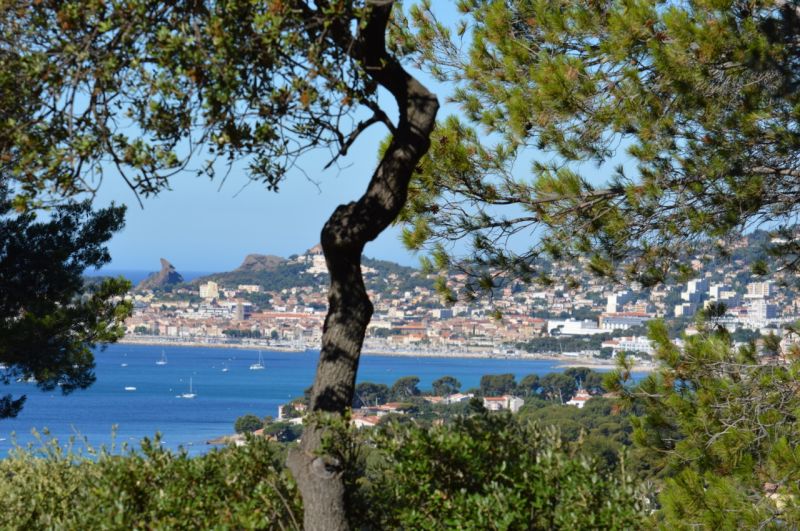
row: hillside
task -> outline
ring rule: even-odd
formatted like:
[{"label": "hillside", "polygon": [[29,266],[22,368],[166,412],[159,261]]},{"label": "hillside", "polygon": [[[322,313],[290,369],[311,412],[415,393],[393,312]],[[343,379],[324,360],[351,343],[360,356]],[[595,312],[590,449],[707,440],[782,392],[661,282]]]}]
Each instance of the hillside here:
[{"label": "hillside", "polygon": [[[312,248],[305,254],[287,259],[272,255],[249,254],[238,268],[232,271],[215,273],[195,279],[188,284],[196,286],[212,280],[223,287],[233,288],[242,284],[253,284],[261,286],[265,291],[274,291],[296,287],[326,285],[328,281],[328,274],[314,269],[314,257],[320,257],[317,248]],[[362,257],[366,285],[370,289],[381,292],[390,287],[401,290],[408,290],[418,287],[432,288],[433,282],[421,275],[417,269],[388,261]]]}]

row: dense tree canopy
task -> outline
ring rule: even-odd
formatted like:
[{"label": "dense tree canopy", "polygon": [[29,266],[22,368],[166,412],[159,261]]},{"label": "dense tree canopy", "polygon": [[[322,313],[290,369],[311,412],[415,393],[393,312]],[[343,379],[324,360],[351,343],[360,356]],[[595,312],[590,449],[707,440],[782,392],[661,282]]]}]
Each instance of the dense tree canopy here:
[{"label": "dense tree canopy", "polygon": [[384,403],[388,400],[391,393],[388,385],[369,382],[362,382],[356,385],[353,400],[353,407],[375,406]]},{"label": "dense tree canopy", "polygon": [[421,391],[418,387],[420,380],[418,376],[407,376],[398,378],[392,386],[389,393],[392,400],[403,400],[411,397],[420,395]]},{"label": "dense tree canopy", "polygon": [[509,372],[505,374],[489,375],[482,375],[479,386],[480,392],[482,396],[498,396],[510,393],[516,388],[515,376]]},{"label": "dense tree canopy", "polygon": [[461,384],[459,380],[451,376],[444,376],[432,382],[432,390],[434,395],[440,396],[444,396],[456,393],[460,390]]},{"label": "dense tree canopy", "polygon": [[368,122],[391,122],[377,106],[376,83],[346,46],[352,39],[347,23],[362,18],[364,6],[351,2],[323,3],[318,11],[304,2],[265,1],[171,2],[152,0],[101,1],[16,1],[5,4],[0,12],[0,85],[4,99],[0,138],[0,172],[16,182],[17,205],[94,190],[104,174],[122,174],[139,193],[152,194],[169,186],[169,178],[187,165],[201,147],[208,158],[194,166],[197,172],[212,175],[219,169],[213,162],[246,159],[250,177],[275,188],[299,155],[314,147],[331,145],[345,150],[351,140],[345,115],[361,104],[374,111]]},{"label": "dense tree canopy", "polygon": [[[800,181],[800,9],[792,0],[663,2],[655,0],[576,2],[468,0],[459,3],[465,19],[453,29],[439,22],[429,1],[412,10],[418,58],[437,77],[457,84],[453,98],[461,107],[463,118],[448,118],[437,130],[434,146],[416,180],[406,214],[405,242],[414,249],[433,248],[432,267],[451,268],[461,265],[475,274],[467,291],[490,287],[500,271],[512,271],[518,278],[533,279],[537,276],[536,259],[543,256],[565,259],[583,257],[594,272],[651,284],[689,271],[681,261],[686,249],[701,244],[719,244],[740,230],[766,223],[772,228],[794,224]],[[471,259],[461,264],[451,256],[449,242],[465,237],[473,239]],[[790,265],[799,265],[794,238],[785,238],[775,251]]]},{"label": "dense tree canopy", "polygon": [[[122,323],[131,311],[131,303],[121,300],[131,285],[123,279],[107,279],[91,286],[84,286],[83,273],[86,268],[98,268],[109,262],[110,258],[105,244],[123,225],[124,208],[113,207],[93,212],[88,203],[70,203],[51,210],[47,221],[38,221],[33,213],[15,214],[7,190],[0,185],[0,363],[6,367],[0,371],[0,382],[7,384],[14,379],[34,378],[41,390],[53,390],[58,385],[64,394],[87,387],[94,382],[94,357],[91,349],[99,343],[114,342],[125,332]],[[10,395],[0,397],[0,419],[17,415],[25,400],[25,396],[15,398]]]},{"label": "dense tree canopy", "polygon": [[666,527],[764,528],[779,525],[795,527],[800,521],[800,425],[798,418],[800,403],[797,388],[800,365],[798,361],[797,327],[791,327],[784,342],[772,335],[765,342],[769,362],[759,358],[754,342],[735,347],[728,332],[712,321],[701,322],[700,333],[687,338],[683,349],[670,342],[664,323],[654,321],[651,332],[662,367],[635,386],[628,386],[630,374],[623,368],[608,380],[630,405],[641,407],[645,415],[633,418],[635,441],[657,460],[656,465],[667,478],[659,497],[663,509],[656,515]]}]

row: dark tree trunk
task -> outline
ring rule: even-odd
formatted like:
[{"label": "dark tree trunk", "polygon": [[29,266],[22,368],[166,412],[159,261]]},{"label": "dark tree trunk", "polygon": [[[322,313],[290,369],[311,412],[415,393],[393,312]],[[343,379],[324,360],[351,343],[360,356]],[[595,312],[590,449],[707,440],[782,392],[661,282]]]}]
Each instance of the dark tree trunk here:
[{"label": "dark tree trunk", "polygon": [[310,400],[310,414],[299,447],[289,454],[288,464],[296,479],[304,501],[304,529],[309,530],[340,530],[348,528],[343,479],[343,465],[335,457],[321,454],[321,443],[325,429],[319,421],[321,415],[341,416],[351,405],[362,344],[373,309],[365,288],[361,272],[361,258],[364,247],[390,225],[405,204],[410,178],[419,161],[428,149],[438,107],[437,98],[405,71],[398,61],[385,50],[385,33],[391,9],[391,2],[373,6],[366,25],[351,49],[351,54],[363,64],[368,74],[395,97],[400,115],[392,141],[374,173],[365,193],[358,201],[339,206],[326,223],[321,234],[321,242],[330,276],[329,307],[323,330],[322,347]]}]

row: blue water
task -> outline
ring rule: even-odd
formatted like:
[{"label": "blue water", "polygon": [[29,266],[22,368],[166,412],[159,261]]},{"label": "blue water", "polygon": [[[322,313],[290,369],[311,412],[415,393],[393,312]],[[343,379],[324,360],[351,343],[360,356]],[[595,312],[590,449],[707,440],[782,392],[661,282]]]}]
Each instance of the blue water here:
[{"label": "blue water", "polygon": [[[205,452],[207,439],[231,433],[236,418],[247,413],[276,416],[278,405],[300,396],[313,381],[318,352],[291,353],[263,351],[265,370],[252,372],[248,367],[257,361],[258,352],[240,349],[112,345],[105,351],[96,353],[96,382],[88,389],[63,396],[58,389],[44,393],[31,384],[16,383],[0,388],[0,393],[27,394],[28,400],[18,418],[0,420],[0,458],[13,446],[12,439],[24,445],[35,440],[30,431],[47,429],[62,442],[74,435],[86,437],[91,446],[109,445],[112,441],[112,426],[117,426],[115,443],[129,442],[135,445],[141,438],[161,432],[165,445],[173,449],[183,445],[191,453]],[[449,374],[461,381],[463,390],[478,386],[481,375],[512,373],[519,379],[530,373],[542,374],[561,371],[556,362],[537,360],[425,358],[408,357],[362,356],[357,380],[391,384],[399,377],[412,375],[420,377],[420,389],[429,389],[433,380]],[[196,399],[183,399],[176,396],[188,392],[190,377]],[[169,362],[164,366],[155,365],[163,349]],[[136,386],[136,392],[124,391],[125,386]],[[226,365],[229,372],[221,372]]]}]

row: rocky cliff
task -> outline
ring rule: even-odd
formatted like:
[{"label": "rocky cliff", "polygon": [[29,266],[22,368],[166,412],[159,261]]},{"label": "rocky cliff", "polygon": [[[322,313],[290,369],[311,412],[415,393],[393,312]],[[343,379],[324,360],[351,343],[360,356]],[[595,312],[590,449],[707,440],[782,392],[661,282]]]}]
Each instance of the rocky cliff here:
[{"label": "rocky cliff", "polygon": [[160,259],[161,266],[161,270],[151,274],[144,280],[136,286],[136,290],[159,289],[163,289],[164,287],[184,282],[184,280],[182,276],[169,261],[163,258]]},{"label": "rocky cliff", "polygon": [[270,255],[250,254],[247,255],[242,263],[235,271],[244,272],[274,271],[287,260],[278,256]]}]

